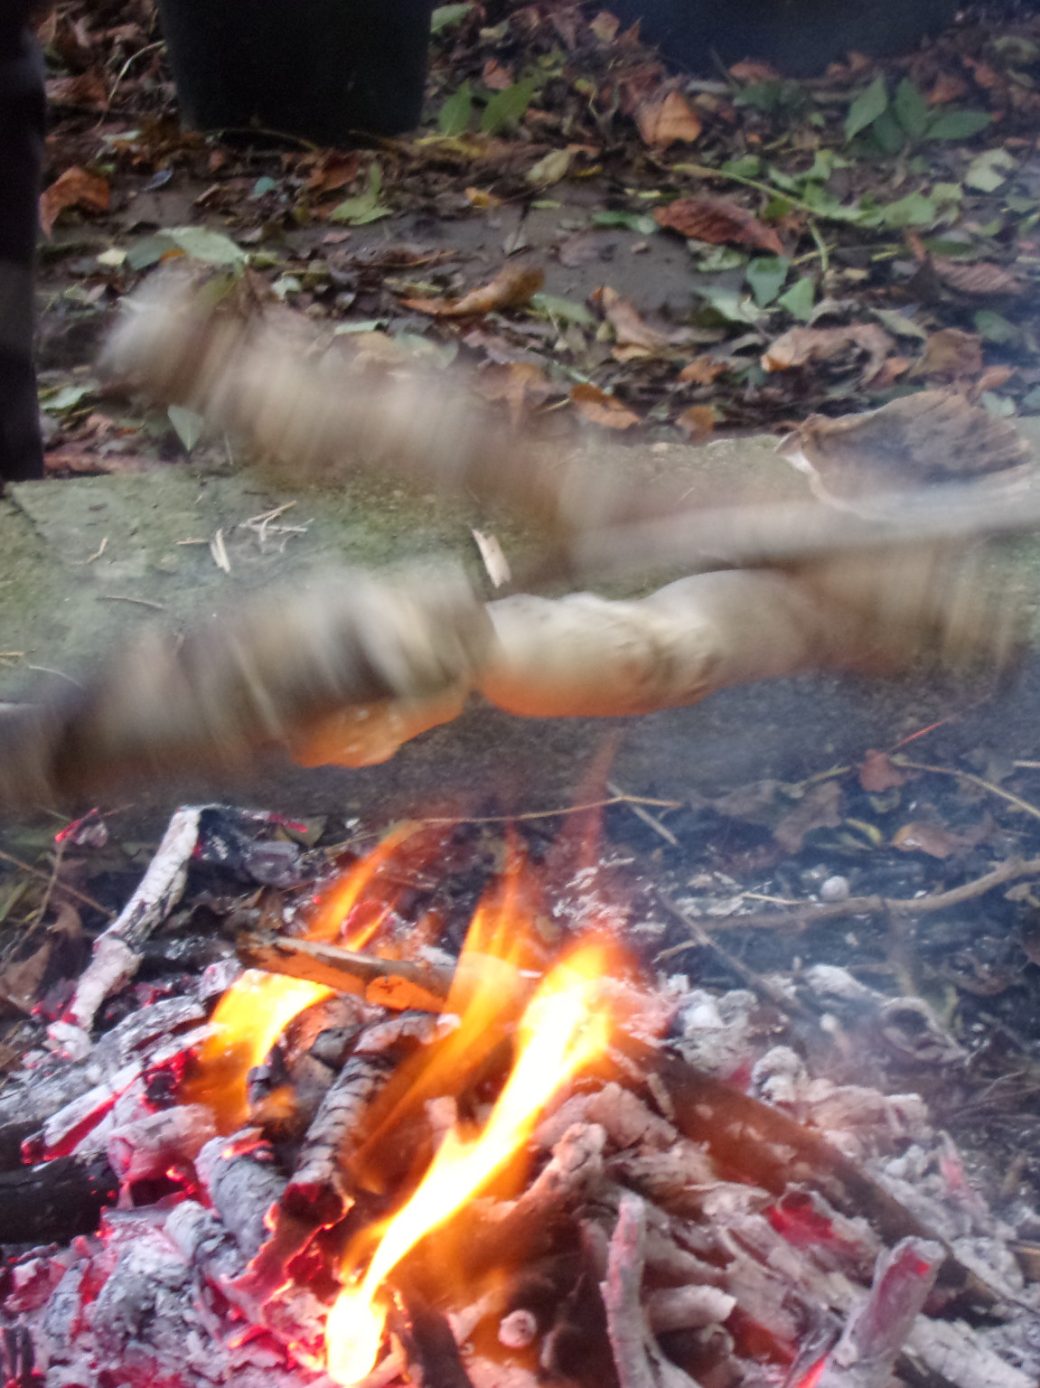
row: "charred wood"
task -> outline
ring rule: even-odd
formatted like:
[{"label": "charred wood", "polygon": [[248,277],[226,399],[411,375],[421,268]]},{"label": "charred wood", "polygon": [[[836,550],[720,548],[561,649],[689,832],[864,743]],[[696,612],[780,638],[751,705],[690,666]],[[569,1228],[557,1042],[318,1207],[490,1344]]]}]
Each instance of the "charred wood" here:
[{"label": "charred wood", "polygon": [[103,1207],[114,1203],[119,1193],[119,1179],[104,1156],[84,1161],[69,1156],[34,1165],[0,1172],[0,1244],[35,1244],[66,1241],[77,1235],[95,1231]]},{"label": "charred wood", "polygon": [[268,1212],[277,1202],[285,1186],[285,1180],[277,1166],[273,1150],[256,1129],[243,1131],[229,1138],[217,1137],[203,1147],[196,1161],[197,1173],[224,1226],[232,1234],[245,1259],[253,1258],[267,1237],[266,1219]]}]

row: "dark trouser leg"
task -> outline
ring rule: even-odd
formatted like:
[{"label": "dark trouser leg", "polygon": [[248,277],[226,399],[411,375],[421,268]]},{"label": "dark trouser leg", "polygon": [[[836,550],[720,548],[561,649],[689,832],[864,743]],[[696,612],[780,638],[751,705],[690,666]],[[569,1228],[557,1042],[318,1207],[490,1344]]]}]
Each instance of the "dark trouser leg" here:
[{"label": "dark trouser leg", "polygon": [[[10,33],[10,11],[0,27],[0,481],[14,481],[43,476],[43,465],[33,357],[33,271],[37,230],[38,201],[43,147],[44,99],[42,70],[32,37],[26,28]],[[11,0],[0,0],[6,8]]]}]

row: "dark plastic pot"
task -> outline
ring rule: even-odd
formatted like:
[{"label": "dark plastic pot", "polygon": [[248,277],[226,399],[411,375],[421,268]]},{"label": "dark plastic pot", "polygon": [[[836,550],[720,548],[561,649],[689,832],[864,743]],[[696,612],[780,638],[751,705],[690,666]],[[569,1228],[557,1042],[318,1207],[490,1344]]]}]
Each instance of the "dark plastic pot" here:
[{"label": "dark plastic pot", "polygon": [[851,50],[877,56],[911,49],[925,36],[951,23],[959,0],[859,0],[855,5],[836,0],[613,0],[607,7],[627,24],[640,19],[642,38],[658,46],[669,60],[692,71],[709,71],[714,53],[727,65],[747,57],[770,61],[783,75],[800,76],[818,72]]},{"label": "dark plastic pot", "polygon": [[261,128],[325,145],[347,144],[357,133],[397,134],[415,127],[420,117],[426,72],[432,0],[159,0],[160,15],[185,123],[202,130]]}]

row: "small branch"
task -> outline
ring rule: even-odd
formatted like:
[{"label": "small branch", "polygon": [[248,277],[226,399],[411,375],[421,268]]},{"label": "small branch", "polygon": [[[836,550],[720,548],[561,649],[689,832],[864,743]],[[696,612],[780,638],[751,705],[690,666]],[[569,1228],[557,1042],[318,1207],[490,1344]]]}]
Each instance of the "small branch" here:
[{"label": "small branch", "polygon": [[[951,889],[910,898],[888,898],[877,895],[854,896],[839,902],[806,905],[787,910],[753,913],[713,919],[713,930],[754,929],[803,930],[818,924],[854,916],[883,914],[901,916],[933,914],[971,901],[1002,885],[1022,878],[1040,875],[1040,857],[1026,859],[1011,859],[985,874]],[[691,946],[683,944],[661,952],[654,962],[661,962],[680,953]]]},{"label": "small branch", "polygon": [[1040,820],[1040,807],[1021,797],[976,774],[957,768],[919,762],[897,755],[891,758],[893,764],[903,768],[951,777],[972,784],[1005,801],[1020,811]]}]

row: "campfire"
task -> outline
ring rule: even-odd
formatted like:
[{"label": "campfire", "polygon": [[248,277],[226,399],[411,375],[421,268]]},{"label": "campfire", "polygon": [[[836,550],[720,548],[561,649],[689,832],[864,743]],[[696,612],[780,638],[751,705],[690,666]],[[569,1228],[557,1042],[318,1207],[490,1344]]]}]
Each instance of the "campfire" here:
[{"label": "campfire", "polygon": [[[253,869],[270,880],[283,873],[269,819],[195,807],[178,812],[136,895],[96,944],[94,959],[50,1033],[65,1055],[28,1055],[17,1085],[0,1097],[1,1207],[8,1245],[2,1340],[9,1385],[427,1385],[431,1388],[525,1388],[538,1382],[635,1388],[923,1384],[1026,1388],[1040,1371],[1035,1285],[1026,1284],[1011,1251],[1011,1235],[967,1181],[959,1152],[931,1123],[922,1099],[811,1075],[792,1041],[747,991],[708,992],[681,976],[655,975],[620,946],[633,922],[588,871],[572,876],[567,893],[547,900],[545,876],[514,841],[467,920],[414,888],[437,878],[443,837],[406,824],[336,877],[296,888],[272,887],[238,925],[233,955],[164,990],[132,980],[148,931],[172,909],[189,863],[223,858],[255,834]],[[840,1049],[842,1008],[883,1011],[885,1001],[832,965],[808,971]]]}]

